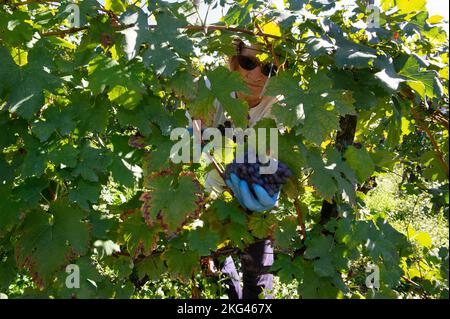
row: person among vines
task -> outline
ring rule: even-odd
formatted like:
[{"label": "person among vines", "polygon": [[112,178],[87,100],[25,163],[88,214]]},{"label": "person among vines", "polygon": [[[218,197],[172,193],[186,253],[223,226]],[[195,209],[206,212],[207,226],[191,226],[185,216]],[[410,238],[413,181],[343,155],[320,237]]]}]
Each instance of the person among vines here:
[{"label": "person among vines", "polygon": [[[279,66],[277,57],[271,56],[268,62],[261,62],[258,57],[260,54],[270,52],[255,44],[247,44],[239,38],[233,41],[237,52],[228,58],[230,70],[240,73],[250,93],[233,92],[235,98],[246,101],[249,106],[248,121],[249,127],[253,127],[258,121],[264,118],[273,118],[271,111],[272,106],[278,98],[264,95],[269,78],[276,75]],[[228,295],[230,299],[258,299],[263,292],[266,299],[272,298],[273,282],[273,275],[268,272],[274,260],[273,249],[270,239],[255,239],[255,242],[247,247],[240,255],[243,278],[243,289],[241,286],[238,272],[232,257],[228,255],[221,267],[221,272],[228,277]],[[271,210],[275,208],[279,194],[279,192],[274,196],[270,196],[263,187],[256,188],[252,194],[246,181],[239,179],[236,175],[232,174],[230,179],[224,180],[215,169],[206,174],[205,189],[212,193],[219,193],[223,191],[225,186],[228,186],[243,208],[250,214]],[[216,99],[215,104],[216,113],[212,115],[209,125],[221,128],[233,126],[232,122],[223,111],[220,104]]]}]

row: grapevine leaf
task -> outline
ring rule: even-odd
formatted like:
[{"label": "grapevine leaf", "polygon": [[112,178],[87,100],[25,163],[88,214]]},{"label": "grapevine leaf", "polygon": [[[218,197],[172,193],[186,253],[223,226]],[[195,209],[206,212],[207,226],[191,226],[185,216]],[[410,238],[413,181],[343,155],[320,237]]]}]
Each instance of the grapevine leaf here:
[{"label": "grapevine leaf", "polygon": [[13,195],[16,197],[21,199],[21,207],[25,209],[26,208],[32,208],[36,206],[42,199],[42,191],[49,186],[49,181],[42,177],[40,178],[33,177],[26,179],[23,183],[13,190]]},{"label": "grapevine leaf", "polygon": [[196,252],[192,251],[180,251],[182,250],[172,248],[164,252],[162,255],[163,260],[165,261],[168,267],[170,273],[174,275],[179,275],[185,278],[190,279],[192,274],[199,269],[200,262],[199,261],[199,256]]},{"label": "grapevine leaf", "polygon": [[[188,99],[194,98],[196,90],[197,82],[194,82],[193,76],[187,71],[185,69],[184,71],[180,71],[175,74],[171,79],[169,85],[175,92],[178,96],[182,96]],[[204,81],[201,82],[204,83]]]},{"label": "grapevine leaf", "polygon": [[105,8],[106,10],[110,10],[117,14],[122,12],[126,10],[127,7],[126,2],[126,0],[124,4],[124,1],[120,0],[106,0],[105,3]]},{"label": "grapevine leaf", "polygon": [[138,52],[141,45],[149,40],[148,37],[148,32],[147,28],[148,24],[147,20],[148,20],[147,14],[141,9],[133,6],[127,8],[120,18],[122,23],[125,25],[131,25],[133,26],[120,32],[125,35],[125,43],[124,50],[127,55],[128,61],[134,58]]},{"label": "grapevine leaf", "polygon": [[258,238],[266,238],[271,231],[271,227],[273,226],[275,222],[274,219],[274,215],[270,214],[264,214],[260,215],[260,214],[256,215],[254,214],[250,216],[250,217],[248,225],[253,235]]},{"label": "grapevine leaf", "polygon": [[282,282],[287,284],[291,283],[293,278],[301,280],[303,277],[303,272],[301,258],[297,257],[293,261],[290,256],[283,254],[279,254],[271,267],[271,271],[275,271]]},{"label": "grapevine leaf", "polygon": [[76,168],[72,172],[73,176],[80,176],[89,181],[93,182],[97,182],[99,179],[98,174],[106,172],[108,166],[110,165],[111,161],[110,153],[104,149],[99,149],[92,147],[87,143],[85,143],[80,150],[80,156],[78,164]]},{"label": "grapevine leaf", "polygon": [[334,58],[337,67],[342,68],[346,67],[355,68],[365,68],[369,67],[369,63],[374,60],[377,59],[376,50],[372,48],[363,45],[348,41],[343,40],[339,42]]},{"label": "grapevine leaf", "polygon": [[211,209],[214,210],[217,215],[222,222],[228,219],[234,223],[240,224],[246,227],[247,223],[246,216],[242,210],[236,202],[226,202],[218,199],[212,204]]},{"label": "grapevine leaf", "polygon": [[71,206],[64,199],[53,203],[50,207],[50,215],[45,212],[39,210],[30,212],[25,219],[23,226],[22,235],[16,246],[16,253],[18,265],[28,268],[31,272],[34,280],[39,286],[43,286],[54,272],[64,265],[71,259],[74,254],[83,254],[88,250],[89,236],[88,225],[81,221],[86,215],[84,212]]},{"label": "grapevine leaf", "polygon": [[13,60],[9,51],[4,47],[0,45],[0,66],[1,64],[0,73],[0,95],[1,97],[4,91],[8,91],[12,89],[17,77],[19,76],[19,69]]},{"label": "grapevine leaf", "polygon": [[63,165],[67,167],[73,168],[76,167],[78,160],[79,150],[73,146],[68,144],[65,144],[59,148],[49,153],[49,158],[54,164],[59,165]]},{"label": "grapevine leaf", "polygon": [[90,210],[90,203],[94,204],[98,202],[99,197],[101,189],[101,185],[96,183],[88,182],[80,179],[76,187],[70,188],[69,193],[69,198],[71,202],[76,203],[86,211]]},{"label": "grapevine leaf", "polygon": [[138,263],[137,267],[139,279],[143,279],[147,275],[149,278],[149,280],[155,281],[159,280],[164,273],[167,272],[167,268],[164,264],[164,261],[158,256],[148,256]]},{"label": "grapevine leaf", "polygon": [[349,146],[346,150],[344,155],[345,159],[348,164],[355,172],[359,183],[363,183],[365,180],[371,176],[375,169],[374,165],[371,158],[369,154],[365,148],[358,149],[353,146]]},{"label": "grapevine leaf", "polygon": [[145,221],[139,209],[134,212],[126,218],[120,226],[120,231],[123,241],[126,245],[127,250],[134,259],[141,254],[148,256],[156,249],[156,245],[159,238],[159,232],[162,230],[159,225],[154,225],[150,227]]},{"label": "grapevine leaf", "polygon": [[297,219],[293,216],[288,216],[278,223],[276,227],[275,226],[274,237],[276,246],[283,248],[287,248],[291,246],[293,239],[298,238],[297,225]]},{"label": "grapevine leaf", "polygon": [[205,256],[209,255],[212,251],[216,250],[219,241],[219,237],[217,233],[205,227],[201,227],[194,230],[190,232],[188,236],[189,246],[192,250],[197,251],[200,256]]},{"label": "grapevine leaf", "polygon": [[197,95],[194,100],[190,103],[189,108],[190,115],[194,119],[199,119],[203,122],[205,126],[214,124],[210,123],[210,119],[212,119],[215,112],[214,102],[215,98],[213,93],[208,89],[204,81],[200,80],[198,84],[198,90]]},{"label": "grapevine leaf", "polygon": [[2,199],[0,203],[0,239],[4,232],[6,232],[12,226],[19,222],[20,212],[20,203],[12,199],[10,195],[10,191],[7,186],[1,185],[0,188],[0,195]]},{"label": "grapevine leaf", "polygon": [[307,158],[308,164],[314,171],[310,178],[310,182],[324,198],[330,201],[332,197],[335,193],[337,191],[337,187],[333,178],[331,171],[332,167],[324,165],[320,151],[314,149],[308,153]]},{"label": "grapevine leaf", "polygon": [[211,83],[211,91],[217,98],[225,110],[231,117],[236,127],[245,128],[247,127],[248,104],[240,100],[231,97],[232,92],[240,91],[246,93],[251,93],[241,76],[236,72],[231,72],[224,67],[219,67],[209,72],[208,71],[207,76]]},{"label": "grapevine leaf", "polygon": [[196,197],[197,187],[192,178],[188,176],[182,176],[176,181],[173,176],[158,176],[150,180],[149,184],[150,192],[150,197],[149,201],[150,209],[150,217],[156,220],[159,213],[160,213],[165,224],[167,224],[169,233],[175,231],[185,221],[189,214],[193,213],[197,208],[196,202],[197,196]]},{"label": "grapevine leaf", "polygon": [[431,97],[435,97],[437,96],[434,89],[435,79],[437,75],[437,71],[421,71],[419,64],[416,59],[412,56],[410,56],[403,67],[398,73],[402,75],[408,79],[407,84],[419,94],[423,99],[425,96]]}]

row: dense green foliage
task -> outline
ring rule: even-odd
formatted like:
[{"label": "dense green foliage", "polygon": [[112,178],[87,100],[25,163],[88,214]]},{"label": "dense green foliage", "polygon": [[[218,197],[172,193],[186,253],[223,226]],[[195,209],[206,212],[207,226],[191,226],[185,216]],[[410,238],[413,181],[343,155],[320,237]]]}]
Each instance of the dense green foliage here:
[{"label": "dense green foliage", "polygon": [[[276,297],[287,297],[294,284],[295,296],[302,298],[394,298],[401,297],[448,298],[448,234],[431,234],[448,226],[448,40],[437,16],[430,17],[425,9],[425,1],[382,0],[378,26],[367,28],[366,23],[371,16],[365,1],[358,0],[350,7],[337,1],[289,0],[283,13],[260,0],[206,0],[212,6],[229,2],[230,8],[217,29],[188,27],[195,10],[191,2],[169,3],[162,1],[106,1],[104,7],[94,0],[79,0],[82,28],[72,30],[67,21],[66,0],[59,3],[43,1],[0,1],[0,292],[12,298],[33,296],[63,298],[198,297],[217,298],[224,294],[223,287],[205,270],[204,257],[223,258],[227,252],[236,253],[257,238],[273,237],[276,255],[272,271],[289,292],[278,291]],[[286,130],[279,135],[279,156],[294,174],[283,189],[277,213],[246,214],[228,192],[212,199],[203,189],[205,173],[214,167],[205,163],[175,164],[170,161],[171,129],[187,126],[186,108],[194,118],[206,120],[216,97],[238,127],[247,127],[248,104],[231,98],[230,92],[245,89],[239,74],[216,64],[233,51],[232,37],[257,41],[280,56],[285,65],[269,83],[268,94],[285,96],[273,109],[276,120],[261,120],[257,127],[285,126]],[[79,289],[70,289],[65,286],[67,264],[78,264],[82,283]],[[380,267],[380,289],[365,287],[366,267],[369,263]],[[353,118],[358,122],[348,144],[338,138],[346,130],[341,123]],[[401,178],[389,186],[380,179],[388,172]],[[438,226],[425,229],[419,220],[433,221]],[[205,76],[211,80],[211,90],[197,79]],[[300,219],[305,222],[308,237],[302,236]],[[333,205],[336,214],[325,214],[327,205]],[[268,22],[277,17],[279,27]]]}]

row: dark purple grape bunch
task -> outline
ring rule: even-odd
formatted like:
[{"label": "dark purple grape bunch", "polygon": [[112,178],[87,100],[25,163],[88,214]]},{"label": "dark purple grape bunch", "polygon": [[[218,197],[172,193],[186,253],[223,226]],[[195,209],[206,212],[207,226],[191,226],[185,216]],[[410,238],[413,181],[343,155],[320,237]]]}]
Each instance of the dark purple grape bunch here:
[{"label": "dark purple grape bunch", "polygon": [[239,179],[244,180],[248,183],[249,189],[253,192],[252,184],[259,184],[266,190],[269,196],[272,196],[280,191],[282,185],[286,183],[289,177],[293,175],[288,166],[280,161],[278,163],[277,171],[273,174],[260,174],[260,167],[266,166],[270,163],[261,163],[257,156],[255,163],[248,163],[248,153],[244,153],[244,163],[236,163],[236,158],[232,163],[228,164],[225,170],[224,176],[226,180],[230,179],[232,173],[234,173]]}]

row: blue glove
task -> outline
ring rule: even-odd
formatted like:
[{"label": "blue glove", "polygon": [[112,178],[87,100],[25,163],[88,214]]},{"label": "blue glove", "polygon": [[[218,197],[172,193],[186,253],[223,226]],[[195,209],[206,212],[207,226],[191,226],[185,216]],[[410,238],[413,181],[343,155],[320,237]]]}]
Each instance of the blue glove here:
[{"label": "blue glove", "polygon": [[280,195],[280,191],[273,195],[274,196],[270,196],[267,192],[261,185],[257,184],[253,184],[253,190],[256,195],[256,199],[249,189],[248,183],[244,180],[239,179],[235,173],[230,174],[230,178],[225,181],[227,185],[233,192],[236,197],[242,206],[252,211],[261,212],[270,209],[274,207]]}]

